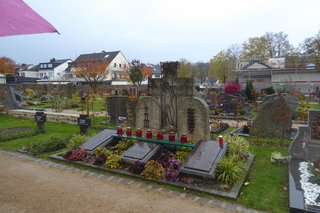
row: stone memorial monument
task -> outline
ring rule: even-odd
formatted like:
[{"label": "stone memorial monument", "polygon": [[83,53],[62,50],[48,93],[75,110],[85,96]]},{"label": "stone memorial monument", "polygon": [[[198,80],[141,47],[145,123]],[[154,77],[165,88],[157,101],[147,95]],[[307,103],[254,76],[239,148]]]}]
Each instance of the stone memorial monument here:
[{"label": "stone memorial monument", "polygon": [[209,124],[208,107],[207,103],[201,98],[193,96],[193,80],[190,78],[178,78],[178,62],[166,62],[161,64],[162,70],[162,79],[149,79],[148,90],[149,95],[140,98],[137,105],[136,112],[136,127],[147,129],[159,130],[160,129],[168,131],[173,128],[179,135],[186,134],[191,137],[198,140],[202,139],[205,140],[210,138]]}]

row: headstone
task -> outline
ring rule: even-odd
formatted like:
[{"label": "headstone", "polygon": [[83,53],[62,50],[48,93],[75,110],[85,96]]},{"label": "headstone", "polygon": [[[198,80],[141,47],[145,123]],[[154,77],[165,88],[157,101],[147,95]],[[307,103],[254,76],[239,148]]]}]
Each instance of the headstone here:
[{"label": "headstone", "polygon": [[116,130],[112,130],[106,129],[104,130],[88,140],[88,141],[83,144],[82,147],[83,148],[88,151],[90,152],[95,150],[96,148],[101,147],[107,146],[107,145],[111,143],[113,139],[112,135],[116,133]]},{"label": "headstone", "polygon": [[40,111],[37,111],[35,114],[34,119],[37,123],[37,127],[39,130],[43,130],[44,128],[44,124],[46,121],[46,114],[45,116],[44,112]]},{"label": "headstone", "polygon": [[261,106],[258,106],[257,118],[253,122],[250,132],[251,135],[256,135],[264,137],[290,138],[292,122],[292,114],[288,103],[285,96],[279,95],[273,95],[268,97],[269,98],[262,102]]},{"label": "headstone", "polygon": [[184,164],[180,167],[179,172],[200,177],[213,178],[215,169],[217,165],[217,163],[225,154],[227,150],[227,143],[226,141],[223,145],[223,149],[222,147],[221,149],[218,142],[210,141],[201,141],[188,157]]},{"label": "headstone", "polygon": [[135,144],[122,154],[121,159],[123,161],[127,163],[132,164],[136,162],[137,161],[144,163],[145,163],[151,159],[155,158],[158,153],[160,152],[161,146],[157,144],[150,143],[139,141],[139,142]]},{"label": "headstone", "polygon": [[127,116],[127,101],[125,96],[121,96],[115,95],[117,96],[109,96],[107,99],[107,104],[108,114],[110,117],[110,121],[109,119],[110,124],[114,125],[118,125],[124,122],[124,121]]},{"label": "headstone", "polygon": [[166,130],[170,130],[173,128],[180,135],[185,134],[192,135],[195,140],[204,139],[209,139],[210,137],[208,113],[208,105],[203,99],[193,96],[193,92],[194,86],[192,78],[184,78],[178,77],[178,62],[167,62],[161,63],[162,69],[162,78],[156,79],[149,79],[148,88],[148,97],[140,97],[136,110],[136,127],[147,129],[160,130],[158,129]]},{"label": "headstone", "polygon": [[81,114],[79,118],[78,117],[77,122],[80,127],[80,134],[87,134],[88,132],[88,130],[91,125],[91,120],[87,115]]},{"label": "headstone", "polygon": [[299,164],[302,162],[314,162],[320,159],[320,123],[320,110],[310,110],[308,118],[308,126],[300,126],[298,132],[291,145],[289,151],[291,157],[289,163],[289,202],[290,212],[320,212],[320,207],[313,205],[308,205],[305,203],[304,190],[301,185],[301,173],[299,170]]}]

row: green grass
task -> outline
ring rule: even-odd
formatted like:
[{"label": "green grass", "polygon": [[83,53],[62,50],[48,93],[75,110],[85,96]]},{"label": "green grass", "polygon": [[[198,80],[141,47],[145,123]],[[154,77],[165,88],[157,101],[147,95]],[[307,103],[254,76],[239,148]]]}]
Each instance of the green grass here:
[{"label": "green grass", "polygon": [[284,155],[288,155],[288,148],[284,148],[265,146],[253,146],[253,150],[255,157],[254,165],[251,171],[249,178],[249,185],[243,187],[241,194],[238,199],[238,202],[244,206],[264,211],[273,212],[288,212],[288,192],[284,190],[288,183],[288,171],[287,164],[281,165],[276,165],[271,163],[270,159],[271,153],[276,151],[280,152]]},{"label": "green grass", "polygon": [[291,144],[292,140],[288,139],[271,138],[260,137],[252,136],[248,136],[250,137],[245,137],[246,140],[250,142],[253,142],[259,144],[266,144],[279,146],[277,145],[286,146],[287,146]]},{"label": "green grass", "polygon": [[315,103],[311,103],[310,105],[309,103],[309,109],[311,109],[320,110],[320,104]]},{"label": "green grass", "polygon": [[[79,127],[75,125],[60,124],[56,123],[46,122],[45,125],[46,133],[30,137],[16,139],[16,140],[5,142],[1,142],[0,144],[0,148],[3,149],[13,151],[20,149],[29,147],[32,143],[41,143],[41,142],[54,136],[57,137],[65,137],[70,135],[79,133]],[[36,122],[32,121],[33,120],[16,119],[5,115],[1,115],[0,118],[0,128],[3,129],[15,127],[27,127],[36,128]]]},{"label": "green grass", "polygon": [[[283,188],[287,187],[288,179],[288,175],[287,164],[281,165],[273,165],[270,160],[271,153],[275,151],[280,152],[284,155],[288,155],[288,147],[283,147],[273,146],[269,141],[268,145],[253,145],[252,150],[255,155],[254,165],[250,173],[248,180],[250,184],[243,187],[241,194],[236,201],[234,201],[226,200],[231,203],[242,205],[248,208],[252,208],[263,211],[274,212],[288,212],[288,193]],[[75,125],[71,125],[46,122],[45,125],[47,132],[33,137],[22,138],[15,140],[0,143],[0,149],[15,151],[19,149],[28,147],[33,143],[40,143],[51,137],[65,137],[69,135],[79,133],[79,127]],[[15,127],[36,127],[36,123],[33,121],[13,118],[8,116],[0,115],[0,129]],[[37,157],[41,158],[48,159],[50,155],[64,151],[66,149],[62,149],[57,151],[39,154]],[[212,199],[226,201],[225,199],[223,199],[201,193],[191,192],[201,196],[208,197]],[[184,191],[180,188],[171,186],[162,186],[166,188],[177,191]],[[221,134],[225,135],[228,134],[235,128],[229,128]],[[107,118],[104,117],[97,117],[96,123],[99,123]],[[100,131],[96,129],[90,129],[90,134],[94,134]],[[99,124],[101,128],[109,128],[113,126],[110,126]],[[259,139],[261,140],[270,141],[270,139]],[[74,166],[74,164],[66,163],[66,164]],[[149,181],[140,181],[144,183]]]},{"label": "green grass", "polygon": [[[92,102],[90,99],[89,104],[90,112],[96,112],[105,111],[105,100],[102,98],[98,97],[95,101]],[[32,108],[41,109],[47,108],[51,108],[51,104],[49,103],[42,103],[38,105],[33,105],[25,106],[24,108],[28,109]],[[79,103],[79,107],[69,108],[66,109],[71,109],[81,111],[82,107],[82,104],[80,102],[80,98],[78,99]],[[33,100],[36,101],[38,100]]]}]

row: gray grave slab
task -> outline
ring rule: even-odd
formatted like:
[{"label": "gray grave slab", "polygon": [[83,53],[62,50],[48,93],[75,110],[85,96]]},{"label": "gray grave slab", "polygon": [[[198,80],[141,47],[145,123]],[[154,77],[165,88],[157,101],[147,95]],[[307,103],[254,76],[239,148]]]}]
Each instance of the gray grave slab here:
[{"label": "gray grave slab", "polygon": [[180,167],[179,171],[182,173],[188,174],[196,176],[203,177],[213,178],[214,172],[217,165],[218,160],[224,156],[227,150],[227,142],[225,142],[223,148],[221,149],[218,142],[212,141],[201,141],[198,145],[192,152],[184,164]]},{"label": "gray grave slab", "polygon": [[104,130],[93,137],[83,144],[82,147],[83,148],[88,151],[92,151],[97,148],[100,147],[102,147],[108,145],[113,139],[112,135],[116,133],[116,130],[112,130],[106,129]]},{"label": "gray grave slab", "polygon": [[145,163],[159,153],[161,146],[162,145],[154,144],[140,141],[134,145],[122,154],[121,159],[125,162],[131,164],[132,164],[137,161],[139,161],[143,163]]}]

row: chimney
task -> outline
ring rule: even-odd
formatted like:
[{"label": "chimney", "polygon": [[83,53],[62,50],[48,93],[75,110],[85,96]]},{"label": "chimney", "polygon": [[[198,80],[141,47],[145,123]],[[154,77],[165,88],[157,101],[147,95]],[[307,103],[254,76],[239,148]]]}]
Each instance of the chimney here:
[{"label": "chimney", "polygon": [[49,61],[52,63],[55,62],[55,58],[53,58]]}]

